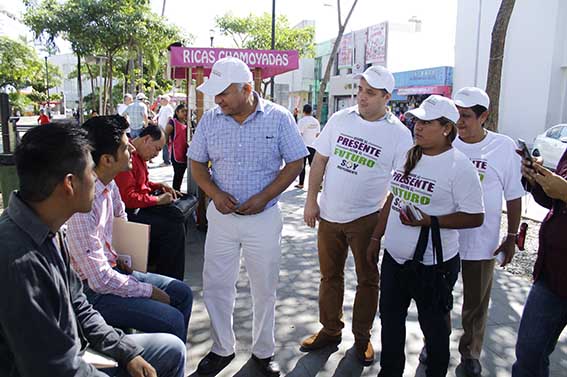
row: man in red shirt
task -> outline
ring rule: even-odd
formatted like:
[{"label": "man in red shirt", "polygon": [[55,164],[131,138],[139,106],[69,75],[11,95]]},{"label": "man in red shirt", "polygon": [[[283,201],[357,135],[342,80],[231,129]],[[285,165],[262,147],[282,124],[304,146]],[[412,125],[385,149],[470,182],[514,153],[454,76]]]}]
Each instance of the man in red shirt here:
[{"label": "man in red shirt", "polygon": [[157,266],[154,272],[164,275],[183,280],[185,260],[185,229],[183,221],[179,221],[168,214],[168,206],[181,194],[164,183],[157,183],[149,181],[149,174],[146,162],[158,155],[165,143],[165,136],[162,130],[157,126],[147,126],[141,132],[139,136],[131,141],[136,149],[132,154],[132,170],[125,172],[119,173],[115,178],[130,221],[152,225],[150,227],[149,264]]},{"label": "man in red shirt", "polygon": [[41,125],[49,124],[50,122],[50,117],[46,114],[44,109],[40,109],[40,114],[37,120],[38,124]]}]

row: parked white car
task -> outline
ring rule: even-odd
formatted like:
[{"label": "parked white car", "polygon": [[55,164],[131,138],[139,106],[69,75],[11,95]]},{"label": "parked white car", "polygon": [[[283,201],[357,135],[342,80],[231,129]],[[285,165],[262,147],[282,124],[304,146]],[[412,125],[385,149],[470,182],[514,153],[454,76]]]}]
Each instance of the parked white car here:
[{"label": "parked white car", "polygon": [[555,169],[561,157],[567,148],[567,124],[559,124],[550,128],[543,133],[537,136],[534,142],[532,150],[532,154],[539,155],[544,159],[544,166],[551,169]]}]

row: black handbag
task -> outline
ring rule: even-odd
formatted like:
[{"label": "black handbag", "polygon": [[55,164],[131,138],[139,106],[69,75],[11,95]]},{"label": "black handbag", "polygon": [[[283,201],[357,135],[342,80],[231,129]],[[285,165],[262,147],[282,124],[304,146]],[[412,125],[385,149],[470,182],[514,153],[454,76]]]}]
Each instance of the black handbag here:
[{"label": "black handbag", "polygon": [[154,212],[158,215],[169,219],[174,222],[178,222],[183,223],[190,217],[197,207],[198,201],[197,197],[193,195],[189,194],[185,194],[172,202],[168,204],[164,205],[159,205],[145,208],[144,210],[148,213]]},{"label": "black handbag", "polygon": [[[415,301],[423,307],[428,307],[432,310],[439,310],[444,313],[449,312],[453,306],[453,300],[452,291],[456,278],[456,274],[447,267],[455,263],[459,263],[459,259],[458,255],[447,262],[443,262],[443,255],[439,224],[437,217],[431,216],[431,227],[423,227],[422,226],[413,258],[405,263],[400,271],[400,277]],[[431,229],[434,265],[426,266],[421,263],[427,247],[430,229]]]}]

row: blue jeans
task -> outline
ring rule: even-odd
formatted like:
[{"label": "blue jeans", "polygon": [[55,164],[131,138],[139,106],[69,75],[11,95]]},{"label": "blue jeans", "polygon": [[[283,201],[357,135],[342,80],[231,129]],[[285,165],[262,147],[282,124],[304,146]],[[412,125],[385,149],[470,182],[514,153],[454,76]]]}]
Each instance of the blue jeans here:
[{"label": "blue jeans", "polygon": [[169,147],[167,143],[166,141],[166,143],[162,149],[162,155],[164,163],[169,164],[171,164],[171,162],[169,154]]},{"label": "blue jeans", "polygon": [[[155,368],[159,377],[184,377],[186,358],[186,351],[185,344],[175,337],[169,334],[135,334],[126,336],[145,349],[141,354],[144,359]],[[100,371],[110,376],[117,377],[131,377],[124,366],[119,368],[101,369]]]},{"label": "blue jeans", "polygon": [[163,290],[170,296],[171,304],[168,305],[150,298],[134,297],[122,297],[111,294],[100,294],[93,291],[86,285],[84,291],[88,300],[103,317],[110,326],[121,328],[132,328],[149,333],[167,333],[175,335],[185,343],[187,338],[188,325],[192,307],[193,298],[191,288],[179,280],[152,273],[142,273],[134,271],[133,276],[138,280],[152,285]]},{"label": "blue jeans", "polygon": [[131,128],[130,134],[132,140],[133,139],[139,136],[143,129],[143,126],[142,128],[136,129]]},{"label": "blue jeans", "polygon": [[549,376],[549,356],[553,351],[560,335],[567,324],[567,299],[562,299],[549,290],[545,282],[541,279],[533,284],[526,302],[522,316],[518,333],[516,348],[516,356],[517,360],[512,367],[512,377],[518,377],[545,377]]}]

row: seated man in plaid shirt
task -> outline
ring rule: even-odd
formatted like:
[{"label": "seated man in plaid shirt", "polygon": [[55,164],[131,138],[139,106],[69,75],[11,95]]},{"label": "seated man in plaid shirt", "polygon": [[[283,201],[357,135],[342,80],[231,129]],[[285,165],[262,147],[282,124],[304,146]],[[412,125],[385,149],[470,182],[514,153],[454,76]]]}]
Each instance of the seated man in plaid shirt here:
[{"label": "seated man in plaid shirt", "polygon": [[93,148],[92,155],[96,168],[95,196],[92,209],[89,213],[77,213],[68,221],[68,238],[72,265],[82,280],[85,287],[84,291],[89,301],[102,315],[110,325],[122,328],[134,328],[144,332],[166,332],[177,336],[186,343],[188,324],[193,301],[191,288],[179,280],[156,274],[136,272],[117,260],[117,255],[112,246],[112,224],[115,217],[126,219],[125,208],[116,185],[113,179],[117,173],[131,169],[131,154],[134,149],[127,139],[125,132],[128,126],[126,120],[119,116],[101,116],[88,120],[84,125]]}]

